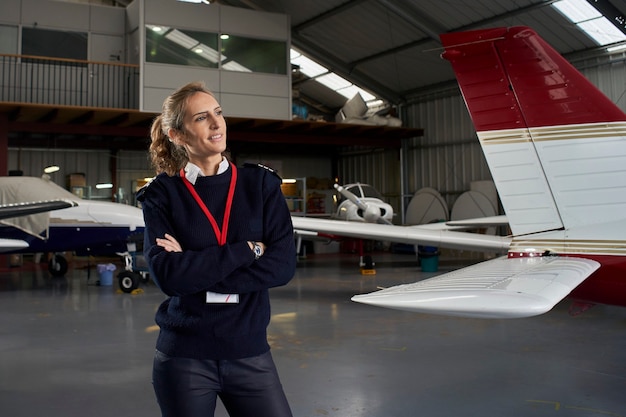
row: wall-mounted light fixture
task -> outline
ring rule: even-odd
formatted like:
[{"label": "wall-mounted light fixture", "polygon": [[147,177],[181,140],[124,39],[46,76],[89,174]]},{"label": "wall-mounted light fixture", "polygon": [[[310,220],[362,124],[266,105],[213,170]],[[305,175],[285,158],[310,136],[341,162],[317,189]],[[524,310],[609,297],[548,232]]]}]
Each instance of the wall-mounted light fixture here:
[{"label": "wall-mounted light fixture", "polygon": [[48,174],[56,172],[60,170],[60,167],[56,165],[51,165],[46,167],[45,167],[43,171],[44,173]]}]

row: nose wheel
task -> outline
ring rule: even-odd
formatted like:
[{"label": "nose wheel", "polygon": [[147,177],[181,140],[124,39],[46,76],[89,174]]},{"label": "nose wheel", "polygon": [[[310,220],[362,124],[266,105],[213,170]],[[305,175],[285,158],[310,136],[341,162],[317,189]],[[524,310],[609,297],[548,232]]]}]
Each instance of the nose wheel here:
[{"label": "nose wheel", "polygon": [[124,271],[118,274],[118,279],[119,287],[122,291],[126,293],[130,293],[138,288],[142,276],[138,273],[130,271]]}]

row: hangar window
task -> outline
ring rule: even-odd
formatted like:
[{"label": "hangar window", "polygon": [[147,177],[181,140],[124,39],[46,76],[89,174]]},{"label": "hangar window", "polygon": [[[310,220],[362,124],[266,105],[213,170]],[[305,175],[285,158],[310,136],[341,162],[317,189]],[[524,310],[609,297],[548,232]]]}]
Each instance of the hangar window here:
[{"label": "hangar window", "polygon": [[287,46],[285,41],[277,41],[257,39],[223,34],[221,37],[221,50],[222,68],[226,70],[278,74],[285,75],[287,72]]},{"label": "hangar window", "polygon": [[167,64],[216,68],[233,71],[281,74],[285,76],[287,69],[287,47],[285,41],[278,41],[255,39],[231,35],[197,31],[179,29],[155,25],[146,25],[146,61],[150,62]]},{"label": "hangar window", "polygon": [[213,68],[217,68],[219,63],[218,42],[218,35],[215,33],[176,29],[168,27],[153,25],[146,25],[146,61],[149,62],[190,66],[199,66]]},{"label": "hangar window", "polygon": [[88,34],[81,32],[62,31],[32,28],[22,28],[22,55],[28,55],[69,59],[82,60],[87,60],[88,56]]}]

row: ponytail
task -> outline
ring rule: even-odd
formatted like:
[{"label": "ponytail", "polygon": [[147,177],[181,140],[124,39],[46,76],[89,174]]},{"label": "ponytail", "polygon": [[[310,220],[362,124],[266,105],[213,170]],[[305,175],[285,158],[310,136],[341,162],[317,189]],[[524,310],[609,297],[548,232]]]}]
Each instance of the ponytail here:
[{"label": "ponytail", "polygon": [[165,127],[163,124],[163,114],[156,116],[151,127],[151,143],[149,147],[149,155],[152,165],[155,169],[157,174],[164,172],[171,176],[175,175],[179,170],[185,166],[188,161],[188,157],[185,149],[171,141],[169,137],[166,133]]}]

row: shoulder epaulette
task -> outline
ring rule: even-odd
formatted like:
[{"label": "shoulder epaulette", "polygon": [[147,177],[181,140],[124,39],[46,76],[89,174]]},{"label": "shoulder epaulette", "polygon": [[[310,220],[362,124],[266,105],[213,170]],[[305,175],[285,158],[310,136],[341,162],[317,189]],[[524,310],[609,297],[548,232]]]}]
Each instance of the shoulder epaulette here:
[{"label": "shoulder epaulette", "polygon": [[270,167],[260,163],[255,164],[253,163],[244,163],[244,167],[255,168],[261,168],[267,170],[278,178],[282,180],[282,179],[275,170]]},{"label": "shoulder epaulette", "polygon": [[154,176],[139,189],[136,193],[136,198],[139,200],[143,199],[144,195],[148,188],[150,184],[152,184],[154,180],[155,180],[157,176]]}]

